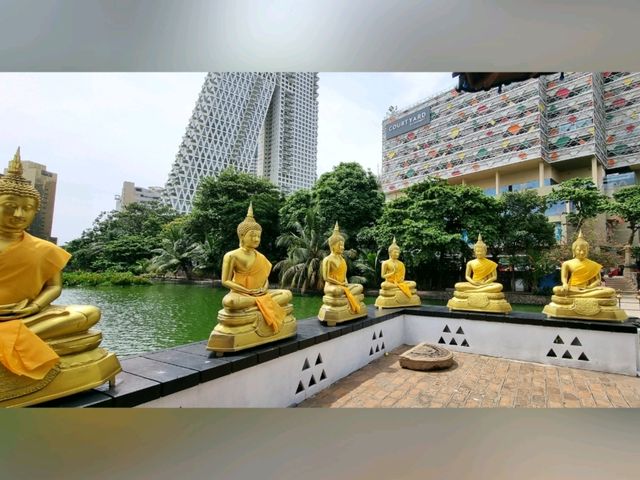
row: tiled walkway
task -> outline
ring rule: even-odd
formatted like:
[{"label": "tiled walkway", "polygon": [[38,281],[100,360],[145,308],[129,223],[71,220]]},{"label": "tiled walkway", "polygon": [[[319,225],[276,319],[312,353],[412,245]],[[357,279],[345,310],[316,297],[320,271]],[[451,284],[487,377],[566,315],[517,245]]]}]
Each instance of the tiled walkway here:
[{"label": "tiled walkway", "polygon": [[399,355],[412,347],[402,346],[341,380],[298,405],[300,407],[520,407],[540,408],[575,407],[640,407],[640,378],[628,376],[515,361],[474,354],[454,352],[455,365],[446,371],[423,372],[404,369],[399,366]]}]

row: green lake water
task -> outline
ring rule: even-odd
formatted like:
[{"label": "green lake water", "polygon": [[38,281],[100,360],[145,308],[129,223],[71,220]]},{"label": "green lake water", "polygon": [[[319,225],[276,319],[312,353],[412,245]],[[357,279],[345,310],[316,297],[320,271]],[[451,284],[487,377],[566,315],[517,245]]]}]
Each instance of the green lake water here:
[{"label": "green lake water", "polygon": [[[102,346],[122,356],[138,354],[158,350],[207,339],[216,323],[216,316],[227,290],[195,285],[156,284],[151,286],[65,288],[60,297],[55,303],[63,305],[76,304],[88,304],[100,307],[102,311],[102,318],[96,327],[103,332]],[[322,296],[294,296],[294,313],[297,319],[315,321],[322,302]],[[528,311],[541,312],[541,306],[525,305],[511,305],[515,311]],[[446,302],[424,300],[423,304],[442,305]],[[365,297],[365,304],[373,304],[376,297]]]}]

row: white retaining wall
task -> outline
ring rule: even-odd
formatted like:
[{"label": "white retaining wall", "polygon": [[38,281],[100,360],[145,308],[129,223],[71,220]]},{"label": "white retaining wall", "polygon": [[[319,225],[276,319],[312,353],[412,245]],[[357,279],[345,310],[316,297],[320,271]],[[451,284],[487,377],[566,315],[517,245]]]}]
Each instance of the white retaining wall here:
[{"label": "white retaining wall", "polygon": [[402,344],[413,345],[423,342],[439,344],[451,350],[547,364],[637,376],[639,361],[638,333],[621,333],[525,324],[519,324],[404,314],[377,324],[240,371],[152,401],[140,407],[287,407],[297,404]]}]

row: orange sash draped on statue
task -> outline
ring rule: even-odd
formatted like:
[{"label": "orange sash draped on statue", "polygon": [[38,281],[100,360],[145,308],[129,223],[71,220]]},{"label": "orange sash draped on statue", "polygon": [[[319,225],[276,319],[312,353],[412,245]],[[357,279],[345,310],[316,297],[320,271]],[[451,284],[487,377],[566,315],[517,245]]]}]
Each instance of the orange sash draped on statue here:
[{"label": "orange sash draped on statue", "polygon": [[407,282],[404,282],[405,270],[404,264],[400,262],[396,262],[396,270],[394,274],[388,277],[388,281],[395,284],[408,298],[411,298],[411,292]]},{"label": "orange sash draped on statue", "polygon": [[274,333],[278,333],[284,321],[286,314],[285,310],[274,300],[272,296],[267,293],[264,296],[256,297],[256,305],[261,312],[267,324],[273,329]]},{"label": "orange sash draped on statue", "polygon": [[[346,274],[347,268],[346,261],[341,257],[341,262],[337,268],[329,273],[329,277],[339,282],[346,282]],[[360,307],[359,303],[351,292],[348,287],[341,286],[344,292],[349,304],[350,311],[353,313],[360,313]]]},{"label": "orange sash draped on statue", "polygon": [[569,285],[580,285],[585,284],[595,277],[602,269],[602,265],[589,259],[583,259],[580,263],[578,267],[574,269],[569,280]]},{"label": "orange sash draped on statue", "polygon": [[[263,287],[268,278],[272,265],[264,255],[256,251],[256,258],[252,266],[245,272],[234,271],[234,276],[232,281],[248,289],[255,289]],[[255,298],[257,306],[264,318],[266,323],[277,333],[280,329],[284,321],[286,314],[285,310],[275,301],[268,292],[265,295]]]},{"label": "orange sash draped on statue", "polygon": [[497,263],[485,258],[474,260],[473,267],[473,274],[472,279],[475,281],[480,281],[486,277],[494,271],[497,267]]},{"label": "orange sash draped on statue", "polygon": [[0,363],[10,371],[18,375],[22,375],[40,381],[59,361],[59,356],[41,339],[30,330],[19,320],[0,322]]}]

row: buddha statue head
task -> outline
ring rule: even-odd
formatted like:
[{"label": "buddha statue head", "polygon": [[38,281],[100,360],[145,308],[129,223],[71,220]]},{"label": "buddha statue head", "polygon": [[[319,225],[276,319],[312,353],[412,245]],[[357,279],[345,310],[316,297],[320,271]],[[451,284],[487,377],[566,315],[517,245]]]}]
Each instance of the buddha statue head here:
[{"label": "buddha statue head", "polygon": [[338,222],[335,223],[334,229],[331,236],[329,237],[328,242],[331,252],[335,254],[342,254],[344,250],[344,245],[345,239],[340,232]]},{"label": "buddha statue head", "polygon": [[7,173],[0,178],[0,229],[8,233],[19,233],[27,229],[32,222],[36,214],[40,204],[40,195],[36,189],[22,175],[23,169],[20,157],[20,149],[19,146],[13,158],[8,165]]},{"label": "buddha statue head", "polygon": [[252,203],[250,203],[246,217],[237,227],[237,232],[240,244],[240,247],[250,248],[254,249],[258,247],[260,243],[262,228],[255,220],[253,212]]},{"label": "buddha statue head", "polygon": [[390,258],[394,260],[398,260],[400,253],[400,247],[397,245],[395,235],[391,244],[388,249],[389,257]]},{"label": "buddha statue head", "polygon": [[474,246],[474,253],[476,257],[476,258],[481,259],[486,257],[487,251],[487,246],[483,241],[481,235],[482,234],[478,234],[478,239],[475,245]]},{"label": "buddha statue head", "polygon": [[588,257],[589,249],[589,244],[584,238],[581,230],[580,229],[577,239],[573,242],[572,247],[572,252],[574,257],[581,260]]}]

